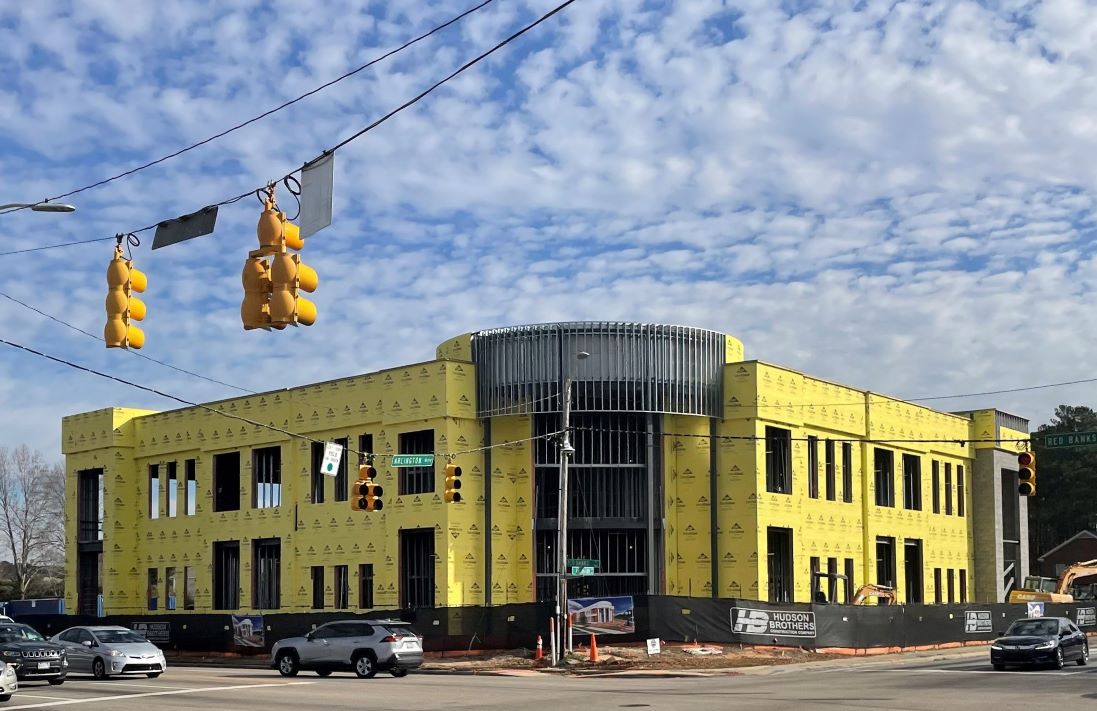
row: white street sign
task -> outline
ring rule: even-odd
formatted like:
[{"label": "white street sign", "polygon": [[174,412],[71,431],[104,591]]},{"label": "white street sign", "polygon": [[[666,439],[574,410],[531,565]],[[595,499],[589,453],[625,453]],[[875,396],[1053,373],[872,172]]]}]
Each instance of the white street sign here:
[{"label": "white street sign", "polygon": [[323,460],[321,466],[321,472],[325,475],[335,477],[337,473],[340,461],[343,451],[343,446],[332,442],[326,442]]}]

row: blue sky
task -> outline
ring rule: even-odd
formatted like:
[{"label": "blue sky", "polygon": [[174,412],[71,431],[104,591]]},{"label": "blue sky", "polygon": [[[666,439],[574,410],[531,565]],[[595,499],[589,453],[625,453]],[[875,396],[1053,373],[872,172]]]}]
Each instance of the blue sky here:
[{"label": "blue sky", "polygon": [[[4,337],[193,400],[208,400],[355,374],[432,358],[436,344],[461,332],[515,324],[577,319],[667,322],[717,329],[743,339],[748,355],[887,394],[910,397],[1001,389],[1097,376],[1089,362],[1096,325],[1094,235],[1097,57],[1092,50],[1097,11],[1083,0],[972,2],[835,2],[578,0],[565,12],[338,153],[334,224],[308,241],[303,257],[320,273],[317,325],[278,333],[244,332],[239,322],[240,274],[260,207],[250,198],[222,208],[215,235],[152,253],[149,232],[134,260],[149,276],[144,354],[234,385],[240,390],[193,378],[103,345],[0,297]],[[0,7],[0,169],[0,203],[39,200],[115,174],[215,133],[340,75],[473,5],[473,1],[431,3],[230,1],[166,3],[48,0]],[[5,250],[114,235],[186,213],[279,177],[393,108],[556,4],[539,0],[497,0],[464,22],[275,116],[156,167],[72,197],[76,214],[19,213],[0,216]],[[168,409],[174,403],[7,349],[0,350],[1,446],[29,445],[59,457],[61,416],[111,405]],[[2,257],[6,292],[92,333],[102,333],[108,241]],[[1091,403],[1094,385],[937,402],[944,410],[996,406],[1044,423],[1057,403]]]}]

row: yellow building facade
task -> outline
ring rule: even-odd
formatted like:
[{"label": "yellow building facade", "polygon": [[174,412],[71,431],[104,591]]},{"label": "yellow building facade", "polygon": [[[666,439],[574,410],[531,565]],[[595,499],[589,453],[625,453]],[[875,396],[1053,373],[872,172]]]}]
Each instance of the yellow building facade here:
[{"label": "yellow building facade", "polygon": [[[1008,491],[1009,460],[1027,434],[1027,421],[992,410],[951,414],[829,382],[764,362],[744,360],[741,342],[722,333],[671,326],[586,322],[517,327],[465,334],[439,345],[434,361],[166,412],[110,408],[65,417],[62,438],[71,495],[68,510],[69,580],[66,608],[89,614],[349,610],[492,605],[554,599],[563,399],[571,402],[568,558],[595,562],[595,573],[569,582],[571,596],[656,594],[807,602],[821,595],[839,601],[864,582],[893,586],[902,602],[993,600],[1027,569],[1024,502]],[[384,492],[381,512],[352,511],[350,488],[368,454]],[[449,460],[462,467],[461,503],[444,503],[441,471]],[[433,467],[393,467],[394,454],[435,454]],[[325,441],[347,448],[334,472],[320,471]]]}]

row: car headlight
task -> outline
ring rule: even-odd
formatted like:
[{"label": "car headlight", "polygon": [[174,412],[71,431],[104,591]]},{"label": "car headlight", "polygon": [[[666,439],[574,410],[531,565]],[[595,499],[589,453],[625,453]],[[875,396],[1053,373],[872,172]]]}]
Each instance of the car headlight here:
[{"label": "car headlight", "polygon": [[999,645],[991,645],[991,650],[999,651],[1003,651],[1003,647]]},{"label": "car headlight", "polygon": [[1035,645],[1034,649],[1040,650],[1054,649],[1057,645],[1057,643],[1054,639],[1049,641],[1045,642]]},{"label": "car headlight", "polygon": [[114,649],[109,652],[109,656],[116,657],[120,657],[125,656],[125,653],[119,650],[115,649]]}]

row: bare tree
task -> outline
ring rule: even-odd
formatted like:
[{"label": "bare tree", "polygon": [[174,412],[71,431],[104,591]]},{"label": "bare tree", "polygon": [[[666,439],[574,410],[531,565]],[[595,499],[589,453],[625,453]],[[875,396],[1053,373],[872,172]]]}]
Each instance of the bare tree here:
[{"label": "bare tree", "polygon": [[0,448],[0,537],[7,546],[12,560],[12,583],[20,598],[26,598],[28,592],[40,577],[51,569],[64,564],[64,470],[60,464],[48,464],[41,454],[22,445],[14,449]]}]

